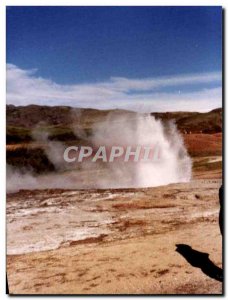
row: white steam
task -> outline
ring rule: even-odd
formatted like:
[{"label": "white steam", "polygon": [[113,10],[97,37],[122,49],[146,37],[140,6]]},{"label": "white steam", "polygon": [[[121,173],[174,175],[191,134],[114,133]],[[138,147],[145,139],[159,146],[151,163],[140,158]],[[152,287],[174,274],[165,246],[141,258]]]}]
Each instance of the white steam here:
[{"label": "white steam", "polygon": [[7,167],[7,191],[12,192],[22,189],[33,189],[56,188],[68,189],[83,188],[105,188],[150,187],[164,185],[171,183],[186,182],[191,179],[191,173],[192,165],[191,160],[187,152],[181,135],[178,131],[174,123],[163,124],[160,120],[156,120],[153,116],[140,114],[128,114],[118,115],[110,113],[103,122],[95,123],[92,127],[92,135],[89,136],[83,132],[83,128],[79,123],[81,116],[77,115],[77,122],[74,129],[75,134],[86,139],[86,142],[96,148],[104,146],[108,149],[113,146],[131,147],[144,146],[158,147],[160,151],[159,159],[144,162],[140,159],[139,162],[118,160],[109,163],[97,162],[95,163],[90,160],[81,163],[77,162],[69,165],[63,160],[63,152],[66,147],[63,143],[50,141],[46,135],[39,137],[39,135],[35,134],[36,139],[41,140],[45,145],[44,149],[48,158],[55,166],[58,171],[54,174],[49,174],[37,176],[28,173],[23,175],[20,171],[16,171],[11,167]]},{"label": "white steam", "polygon": [[131,145],[134,149],[139,145],[143,147],[147,146],[151,146],[155,149],[159,149],[160,155],[159,160],[151,160],[144,162],[140,160],[137,162],[131,161],[126,163],[122,161],[112,163],[108,163],[108,167],[113,177],[113,181],[109,179],[100,181],[100,186],[104,188],[109,187],[150,187],[164,185],[171,183],[182,182],[188,182],[191,178],[191,173],[192,163],[184,145],[183,140],[174,123],[170,122],[164,126],[160,120],[155,120],[154,116],[137,114],[135,117],[130,115],[115,118],[110,115],[107,120],[94,126],[92,141],[95,146],[103,145],[109,147],[116,145],[126,147]]}]

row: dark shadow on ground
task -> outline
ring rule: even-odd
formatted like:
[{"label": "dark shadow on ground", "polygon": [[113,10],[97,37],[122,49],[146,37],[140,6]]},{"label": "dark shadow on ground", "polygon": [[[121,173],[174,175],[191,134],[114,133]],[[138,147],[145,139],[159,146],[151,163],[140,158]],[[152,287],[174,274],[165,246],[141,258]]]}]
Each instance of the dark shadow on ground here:
[{"label": "dark shadow on ground", "polygon": [[191,248],[189,245],[183,244],[176,244],[176,251],[184,257],[187,261],[189,263],[194,267],[200,268],[204,274],[205,274],[211,278],[221,282],[223,281],[223,270],[214,264],[209,258],[209,254],[207,253],[200,252]]}]

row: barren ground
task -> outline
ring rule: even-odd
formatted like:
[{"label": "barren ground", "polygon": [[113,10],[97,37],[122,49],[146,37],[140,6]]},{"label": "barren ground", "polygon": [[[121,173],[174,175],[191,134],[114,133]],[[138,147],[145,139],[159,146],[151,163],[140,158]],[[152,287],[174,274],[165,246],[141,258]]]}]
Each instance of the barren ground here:
[{"label": "barren ground", "polygon": [[183,183],[153,188],[130,189],[82,190],[43,190],[21,191],[7,196],[7,269],[10,293],[15,294],[157,294],[222,294],[222,283],[205,274],[201,269],[190,264],[180,253],[176,252],[176,244],[182,244],[189,245],[192,249],[209,254],[209,259],[218,267],[222,267],[222,241],[218,224],[219,205],[218,200],[218,190],[221,184],[221,157],[195,158],[194,177],[190,183]]}]

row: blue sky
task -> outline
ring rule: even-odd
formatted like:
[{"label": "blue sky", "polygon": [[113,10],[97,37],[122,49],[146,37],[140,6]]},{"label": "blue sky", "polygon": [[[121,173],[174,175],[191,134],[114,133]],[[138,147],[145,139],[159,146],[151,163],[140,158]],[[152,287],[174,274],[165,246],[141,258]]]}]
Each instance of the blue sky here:
[{"label": "blue sky", "polygon": [[103,108],[128,108],[138,110],[195,110],[202,111],[221,106],[222,14],[221,7],[8,7],[6,11],[7,15],[7,102],[19,105],[25,105],[30,103],[56,105],[66,105]]}]

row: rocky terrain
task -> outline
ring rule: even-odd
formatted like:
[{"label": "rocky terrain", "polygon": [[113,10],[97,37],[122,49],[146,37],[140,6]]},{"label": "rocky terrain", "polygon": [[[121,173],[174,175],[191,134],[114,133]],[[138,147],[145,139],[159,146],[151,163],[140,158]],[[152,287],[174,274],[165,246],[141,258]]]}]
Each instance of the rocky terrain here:
[{"label": "rocky terrain", "polygon": [[[61,293],[72,294],[209,294],[222,294],[221,272],[222,260],[222,241],[218,225],[218,189],[222,180],[214,179],[201,179],[188,183],[168,185],[163,187],[139,189],[95,190],[60,190],[22,191],[8,196],[7,211],[7,267],[10,290],[11,294],[57,294]],[[183,244],[200,252],[202,265],[198,266],[192,265],[181,254],[176,251],[178,244]],[[210,257],[202,260],[202,253],[208,253]],[[207,271],[208,264],[212,264],[213,268]]]},{"label": "rocky terrain", "polygon": [[[111,110],[100,110],[94,109],[74,108],[66,106],[41,106],[35,105],[21,106],[7,105],[6,109],[7,125],[8,128],[13,127],[12,129],[16,127],[20,129],[33,129],[35,125],[42,123],[43,125],[55,127],[67,127],[71,128],[72,122],[77,122],[79,118],[84,127],[93,123],[99,121],[110,113],[117,115],[129,114],[133,117],[136,113],[132,111],[120,110],[121,109]],[[175,119],[179,130],[190,131],[193,133],[212,133],[221,132],[222,128],[222,108],[218,108],[206,113],[192,112],[176,112],[154,113],[150,114],[165,121]]]}]

